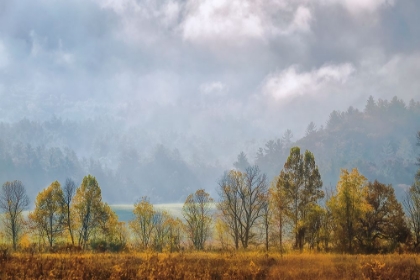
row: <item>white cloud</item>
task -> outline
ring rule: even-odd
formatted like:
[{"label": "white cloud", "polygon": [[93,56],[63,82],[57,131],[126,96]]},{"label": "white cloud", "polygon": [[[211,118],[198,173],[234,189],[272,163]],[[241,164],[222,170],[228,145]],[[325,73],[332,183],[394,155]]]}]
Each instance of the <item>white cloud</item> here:
[{"label": "white cloud", "polygon": [[412,98],[418,100],[420,89],[420,82],[418,78],[418,74],[420,71],[420,52],[416,52],[412,54],[396,54],[388,58],[366,59],[364,62],[364,68],[358,80],[358,87],[379,98],[390,99],[396,95],[403,97],[407,101]]},{"label": "white cloud", "polygon": [[325,65],[318,69],[308,72],[298,72],[298,68],[295,64],[278,73],[270,74],[266,79],[263,86],[263,91],[264,93],[273,97],[278,100],[290,97],[314,93],[318,92],[320,89],[332,84],[342,84],[346,82],[349,77],[355,70],[352,64],[348,63],[335,65]]},{"label": "white cloud", "polygon": [[174,0],[155,1],[147,0],[143,1],[129,0],[108,0],[104,1],[96,0],[92,0],[97,2],[100,7],[104,9],[110,9],[119,17],[120,27],[116,31],[116,35],[123,39],[126,42],[150,45],[161,42],[160,40],[166,35],[167,30],[176,30],[177,28],[182,6],[178,1]]},{"label": "white cloud", "polygon": [[330,4],[336,5],[340,5],[347,9],[349,12],[355,15],[366,12],[371,13],[372,13],[384,6],[390,6],[394,5],[394,0],[323,0],[322,3],[332,5]]},{"label": "white cloud", "polygon": [[260,17],[256,14],[251,5],[248,1],[238,0],[227,1],[221,0],[206,0],[202,1],[191,1],[187,7],[188,14],[183,24],[183,35],[185,39],[193,41],[210,39],[214,38],[225,39],[242,37],[249,38],[262,38],[264,31]]},{"label": "white cloud", "polygon": [[168,1],[163,7],[162,11],[163,13],[163,21],[166,26],[171,26],[176,25],[180,15],[181,9],[180,4],[174,1]]},{"label": "white cloud", "polygon": [[[394,2],[382,0],[195,0],[126,0],[28,1],[12,1],[0,18],[0,73],[7,71],[7,75],[0,75],[0,84],[3,92],[0,107],[6,117],[17,118],[26,115],[47,118],[53,113],[70,118],[85,118],[118,112],[131,122],[150,123],[156,134],[174,127],[173,123],[188,127],[190,122],[194,123],[185,132],[190,135],[202,135],[211,142],[224,131],[231,142],[238,142],[239,137],[232,131],[247,128],[249,123],[256,123],[255,130],[249,129],[246,136],[267,138],[288,127],[297,130],[312,120],[320,125],[332,110],[342,110],[351,105],[361,108],[369,95],[388,99],[397,94],[406,101],[412,97],[419,100],[420,84],[419,78],[420,55],[410,55],[419,50],[415,33],[419,18],[403,12],[411,7],[400,0],[398,10],[391,9]],[[348,15],[363,15],[363,20],[354,19]],[[290,102],[273,102],[274,98],[282,100],[290,98]],[[59,93],[61,99],[47,99]],[[154,125],[153,121],[162,121],[161,127]],[[373,17],[376,24],[373,28],[369,23]],[[204,124],[214,125],[214,132],[209,128]],[[16,108],[38,108],[31,111]],[[373,59],[379,52],[383,57]],[[395,24],[403,20],[404,26]],[[261,86],[266,95],[260,94]],[[325,64],[332,61],[337,64]]]},{"label": "white cloud", "polygon": [[303,33],[309,32],[311,29],[310,24],[313,19],[312,14],[309,8],[305,6],[298,6],[298,7],[294,13],[293,18],[293,19],[290,23],[286,28],[279,28],[277,27],[273,29],[277,29],[275,33],[279,34],[280,35],[290,35],[296,33],[302,32]]},{"label": "white cloud", "polygon": [[303,6],[299,6],[295,13],[293,21],[291,25],[292,26],[294,30],[299,31],[306,31],[304,32],[310,31],[310,21],[312,20],[312,16],[310,11],[307,7]]},{"label": "white cloud", "polygon": [[240,44],[244,41],[249,40],[260,40],[264,41],[274,36],[281,35],[290,35],[296,33],[310,31],[310,23],[312,19],[312,15],[310,9],[303,5],[297,5],[293,2],[283,1],[275,1],[269,2],[265,1],[235,0],[228,1],[220,0],[207,0],[195,1],[189,1],[186,7],[186,14],[183,22],[181,26],[183,38],[188,41],[196,43],[206,43],[214,41],[218,44],[223,43]]},{"label": "white cloud", "polygon": [[227,90],[227,86],[221,82],[219,80],[218,82],[214,82],[204,83],[200,85],[199,89],[201,93],[208,95],[208,94],[212,94],[223,95],[226,90]]}]

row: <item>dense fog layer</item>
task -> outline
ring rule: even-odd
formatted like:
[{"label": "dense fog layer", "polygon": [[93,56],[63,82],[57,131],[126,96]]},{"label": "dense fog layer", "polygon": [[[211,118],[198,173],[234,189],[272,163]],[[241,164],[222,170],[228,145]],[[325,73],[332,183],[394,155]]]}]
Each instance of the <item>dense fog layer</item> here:
[{"label": "dense fog layer", "polygon": [[84,175],[89,174],[96,176],[102,188],[104,198],[111,203],[132,203],[143,196],[149,196],[154,203],[171,202],[182,202],[187,195],[200,188],[205,188],[216,198],[218,181],[225,170],[235,168],[243,171],[247,166],[256,164],[272,181],[282,168],[292,146],[296,145],[313,152],[320,169],[325,188],[333,188],[337,182],[341,168],[357,168],[370,180],[376,179],[387,184],[393,184],[397,191],[397,195],[401,195],[406,186],[412,184],[416,168],[416,133],[420,119],[420,103],[413,100],[408,105],[396,97],[390,101],[369,99],[364,109],[360,110],[350,107],[344,112],[332,111],[326,124],[318,127],[312,122],[308,124],[304,138],[295,139],[291,130],[286,130],[281,137],[270,140],[248,154],[235,148],[222,156],[230,156],[230,163],[221,162],[217,154],[207,154],[206,146],[198,147],[192,142],[190,147],[183,147],[182,151],[169,144],[143,144],[140,131],[133,127],[125,131],[114,119],[98,119],[90,121],[65,121],[55,118],[45,122],[30,121],[26,119],[12,123],[0,123],[0,181],[19,179],[25,183],[31,197],[55,180],[63,182],[68,177],[80,182]]},{"label": "dense fog layer", "polygon": [[[397,186],[411,184],[416,133],[419,129],[417,105],[420,89],[420,23],[418,2],[397,0],[313,1],[302,0],[258,1],[175,0],[145,1],[128,0],[24,1],[0,1],[0,118],[1,180],[22,179],[33,197],[53,180],[72,177],[77,181],[89,172],[97,176],[106,200],[118,203],[130,203],[147,194],[156,202],[182,201],[188,193],[199,188],[206,188],[216,197],[217,182],[224,170],[232,168],[242,150],[250,164],[256,163],[272,178],[280,171],[292,143],[310,148],[314,153],[321,169],[325,186],[335,185],[340,168],[358,166],[369,179],[379,179]],[[380,118],[371,117],[364,107],[370,95],[380,110]],[[390,113],[402,100],[407,115],[402,119]],[[307,135],[307,126],[312,122],[311,129]]]}]

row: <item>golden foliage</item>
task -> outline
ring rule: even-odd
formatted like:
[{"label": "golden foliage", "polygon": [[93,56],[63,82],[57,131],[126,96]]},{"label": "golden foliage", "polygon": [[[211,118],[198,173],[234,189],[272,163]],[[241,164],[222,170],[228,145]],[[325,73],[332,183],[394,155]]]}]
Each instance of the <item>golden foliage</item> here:
[{"label": "golden foliage", "polygon": [[43,190],[37,195],[35,203],[35,210],[29,213],[30,229],[37,232],[41,239],[47,238],[50,247],[52,247],[57,238],[62,234],[65,226],[64,221],[65,217],[65,213],[63,212],[64,202],[63,192],[59,182],[55,181],[49,186]]},{"label": "golden foliage", "polygon": [[354,251],[356,234],[356,229],[360,227],[360,221],[362,218],[371,208],[365,199],[367,195],[367,179],[355,168],[350,172],[344,168],[341,171],[340,179],[337,185],[337,193],[331,197],[327,204],[332,211],[334,221],[336,225],[335,234],[341,249],[350,253]]}]

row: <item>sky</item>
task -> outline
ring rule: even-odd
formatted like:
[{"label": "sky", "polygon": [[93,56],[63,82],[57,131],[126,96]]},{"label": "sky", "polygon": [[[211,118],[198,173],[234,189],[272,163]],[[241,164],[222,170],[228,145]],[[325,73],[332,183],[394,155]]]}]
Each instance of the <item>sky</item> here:
[{"label": "sky", "polygon": [[170,141],[175,133],[179,146],[191,142],[215,147],[215,153],[223,148],[232,147],[235,151],[252,149],[269,139],[279,137],[288,129],[292,130],[296,138],[302,137],[309,122],[313,121],[319,127],[324,124],[332,110],[345,110],[350,106],[362,109],[370,94],[376,99],[390,99],[395,95],[407,102],[411,99],[420,100],[420,1],[404,0],[230,0],[41,0],[0,0],[0,121],[14,121],[25,117],[34,120],[48,120],[54,116],[65,119],[78,120],[108,116],[120,120],[127,125],[157,136],[152,141]]}]

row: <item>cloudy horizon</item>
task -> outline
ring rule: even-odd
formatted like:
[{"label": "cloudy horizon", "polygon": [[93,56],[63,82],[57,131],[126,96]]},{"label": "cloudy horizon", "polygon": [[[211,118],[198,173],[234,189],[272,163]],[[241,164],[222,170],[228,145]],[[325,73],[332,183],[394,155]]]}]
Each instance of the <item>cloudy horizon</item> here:
[{"label": "cloudy horizon", "polygon": [[370,94],[376,99],[390,99],[395,95],[407,102],[411,99],[419,100],[420,81],[417,76],[420,71],[420,20],[416,14],[420,9],[420,3],[412,1],[388,0],[328,0],[314,1],[304,0],[240,1],[204,0],[198,1],[182,0],[138,1],[134,0],[14,1],[0,1],[0,121],[14,121],[24,118],[46,121],[54,116],[65,119],[76,120],[108,116],[144,131],[152,131],[158,141],[172,133],[180,136],[179,145],[189,141],[208,141],[203,146],[215,143],[215,154],[228,147],[253,151],[266,140],[281,136],[286,129],[291,129],[297,139],[302,136],[310,121],[323,126],[332,110],[345,110],[350,106],[362,109]]}]

